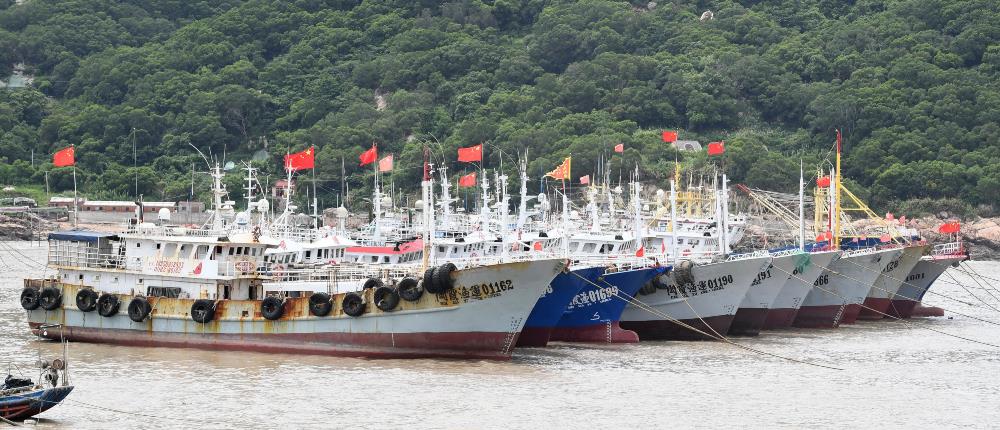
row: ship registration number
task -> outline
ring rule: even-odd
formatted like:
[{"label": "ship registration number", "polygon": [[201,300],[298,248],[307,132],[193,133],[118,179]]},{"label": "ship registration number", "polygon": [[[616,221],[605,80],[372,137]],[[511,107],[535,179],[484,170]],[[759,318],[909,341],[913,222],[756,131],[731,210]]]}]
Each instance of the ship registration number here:
[{"label": "ship registration number", "polygon": [[467,302],[470,300],[482,300],[497,297],[501,295],[505,292],[513,289],[513,283],[511,279],[473,285],[468,287],[464,286],[458,286],[444,293],[438,294],[438,300],[443,305],[450,303]]}]

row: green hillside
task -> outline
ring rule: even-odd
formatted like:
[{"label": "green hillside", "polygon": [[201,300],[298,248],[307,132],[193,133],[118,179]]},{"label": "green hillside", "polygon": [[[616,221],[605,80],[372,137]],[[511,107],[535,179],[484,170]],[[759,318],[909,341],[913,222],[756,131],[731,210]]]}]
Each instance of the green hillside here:
[{"label": "green hillside", "polygon": [[[423,146],[429,144],[436,162],[448,161],[457,176],[465,167],[455,162],[455,148],[487,141],[488,166],[514,167],[515,154],[528,150],[532,175],[554,168],[562,157],[573,154],[575,177],[593,172],[598,159],[621,141],[627,150],[613,159],[616,171],[639,165],[643,179],[669,178],[675,157],[696,171],[724,163],[700,153],[676,153],[659,139],[661,129],[678,130],[683,140],[726,141],[725,169],[735,181],[783,191],[795,188],[800,157],[811,167],[830,155],[836,127],[845,132],[845,171],[857,191],[881,209],[914,199],[960,199],[967,209],[996,204],[1000,189],[1000,14],[996,0],[822,0],[633,2],[540,0],[396,1],[107,1],[0,0],[0,77],[8,75],[21,62],[35,79],[32,88],[0,90],[0,183],[42,183],[45,170],[57,191],[72,188],[69,172],[40,161],[59,148],[76,144],[83,191],[97,197],[125,197],[134,194],[133,145],[136,141],[140,193],[160,199],[184,199],[189,194],[192,166],[205,171],[205,164],[190,146],[227,160],[246,160],[266,149],[269,158],[259,162],[271,180],[281,175],[280,156],[315,145],[322,199],[329,205],[340,192],[342,156],[352,191],[364,192],[371,170],[357,167],[357,155],[376,141],[381,153],[396,153],[395,185],[413,188],[420,177]],[[709,9],[715,18],[699,19]]]}]

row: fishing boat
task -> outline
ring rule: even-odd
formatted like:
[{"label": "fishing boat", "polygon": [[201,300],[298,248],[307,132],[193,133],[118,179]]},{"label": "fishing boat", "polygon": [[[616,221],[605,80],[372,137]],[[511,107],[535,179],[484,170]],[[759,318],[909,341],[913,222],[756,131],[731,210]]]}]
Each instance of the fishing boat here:
[{"label": "fishing boat", "polygon": [[[15,377],[10,370],[0,387],[0,418],[9,422],[25,420],[36,416],[60,404],[73,391],[74,386],[69,384],[66,356],[67,344],[63,338],[63,357],[50,360],[39,359],[36,363],[39,373],[37,383],[25,376]],[[41,326],[42,330],[57,328],[58,325]]]},{"label": "fishing boat", "polygon": [[840,251],[831,251],[817,250],[801,254],[790,276],[782,288],[768,312],[763,326],[765,330],[785,328],[791,327],[797,317],[801,307],[804,303],[806,298],[813,289],[816,281],[830,265],[834,261],[840,257]]},{"label": "fishing boat", "polygon": [[956,267],[962,262],[969,258],[962,242],[957,241],[933,246],[929,255],[922,256],[913,268],[906,276],[897,293],[891,301],[889,307],[886,312],[892,317],[905,318],[910,318],[915,308],[922,300],[927,291],[940,276],[950,267]]},{"label": "fishing boat", "polygon": [[757,253],[734,255],[723,261],[709,264],[695,264],[688,259],[675,266],[668,276],[661,276],[662,284],[649,294],[640,296],[642,304],[630,304],[621,315],[621,328],[636,332],[641,340],[703,340],[724,336],[729,330],[737,312],[752,282],[772,260],[765,250]]},{"label": "fishing boat", "polygon": [[888,261],[883,266],[880,274],[873,284],[856,319],[867,320],[878,320],[884,318],[891,304],[891,300],[896,296],[906,277],[914,268],[929,245],[917,243],[903,247],[902,252],[898,257]]},{"label": "fishing boat", "polygon": [[752,282],[749,289],[733,319],[729,331],[730,335],[756,336],[764,326],[769,313],[796,267],[803,264],[802,260],[808,258],[805,253],[798,249],[770,252],[771,260],[764,270],[760,271]]},{"label": "fishing boat", "polygon": [[875,279],[880,275],[883,262],[897,257],[903,251],[898,248],[881,249],[875,248],[865,248],[845,251],[841,257],[835,261],[814,281],[813,288],[806,297],[796,316],[793,326],[803,328],[835,328],[844,323],[853,323]]},{"label": "fishing boat", "polygon": [[631,298],[635,296],[638,290],[658,276],[666,272],[670,268],[650,266],[646,263],[630,264],[626,262],[616,262],[608,267],[592,281],[584,282],[583,288],[572,298],[549,337],[554,341],[604,343],[635,343],[640,339],[635,332],[622,328],[619,322]]},{"label": "fishing boat", "polygon": [[547,345],[551,337],[553,331],[558,325],[566,309],[574,299],[580,300],[578,296],[582,289],[592,283],[600,282],[599,278],[606,273],[604,267],[584,267],[562,272],[555,277],[534,306],[525,323],[516,345],[520,347],[543,347]]}]

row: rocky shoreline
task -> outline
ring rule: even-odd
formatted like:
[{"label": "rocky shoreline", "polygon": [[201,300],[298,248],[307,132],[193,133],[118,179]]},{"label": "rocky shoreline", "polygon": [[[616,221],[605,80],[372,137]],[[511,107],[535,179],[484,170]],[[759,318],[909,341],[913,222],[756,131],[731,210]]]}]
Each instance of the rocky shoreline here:
[{"label": "rocky shoreline", "polygon": [[39,235],[52,230],[56,228],[56,224],[31,213],[23,213],[13,216],[0,214],[0,240],[29,240],[36,239]]}]

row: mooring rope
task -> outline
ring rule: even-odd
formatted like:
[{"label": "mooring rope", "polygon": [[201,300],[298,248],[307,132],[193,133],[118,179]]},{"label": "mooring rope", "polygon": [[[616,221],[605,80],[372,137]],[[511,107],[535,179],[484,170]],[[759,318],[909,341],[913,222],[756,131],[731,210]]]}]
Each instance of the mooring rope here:
[{"label": "mooring rope", "polygon": [[[681,327],[715,340],[725,343],[744,350],[793,362],[812,366],[835,370],[844,370],[844,369],[783,356],[758,349],[735,342],[724,336],[714,336],[668,315],[639,300],[632,297],[625,296],[617,292],[617,287],[602,280],[602,282],[614,288],[610,289],[611,295],[617,298],[635,306],[654,315],[662,318]],[[571,271],[572,274],[578,277],[587,283],[597,288],[602,288],[601,286],[582,276],[576,273]],[[704,324],[708,327],[711,328],[708,324]],[[699,319],[704,323],[699,316]]]},{"label": "mooring rope", "polygon": [[[884,317],[893,319],[902,322],[910,327],[914,327],[921,328],[947,336],[971,342],[996,348],[1000,348],[1000,345],[990,343],[962,336],[949,333],[929,327],[915,324],[902,318],[885,313],[860,303],[859,306],[870,311],[880,314]],[[842,299],[848,305],[852,304],[849,299],[833,291],[828,290],[814,283],[814,287]],[[801,280],[805,279],[779,268],[777,269]],[[861,282],[844,275],[842,275],[835,271],[830,270],[831,273],[834,273],[857,282]],[[996,324],[991,322],[991,324]]]},{"label": "mooring rope", "polygon": [[[957,285],[967,292],[970,295],[981,302],[984,305],[995,311],[1000,312],[1000,310],[990,304],[975,294],[971,291],[963,284],[959,283],[957,279],[955,279],[953,275],[947,272],[943,272],[951,279],[953,284]],[[989,293],[988,289],[986,293]],[[996,299],[995,295],[993,299]]]}]

